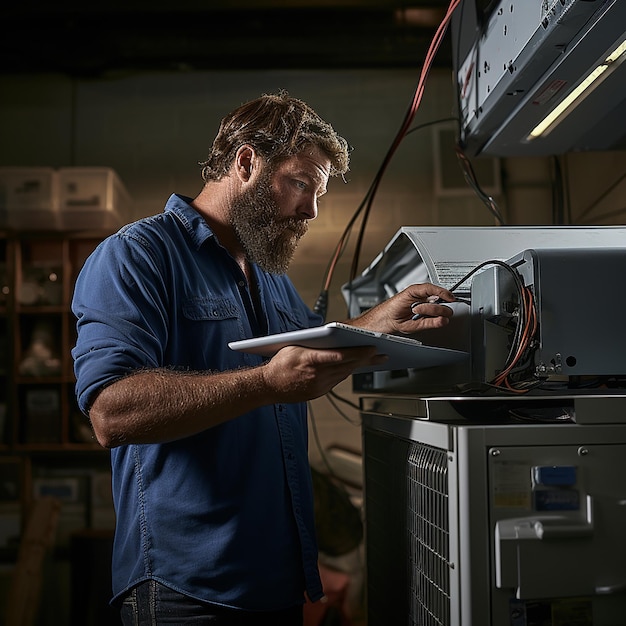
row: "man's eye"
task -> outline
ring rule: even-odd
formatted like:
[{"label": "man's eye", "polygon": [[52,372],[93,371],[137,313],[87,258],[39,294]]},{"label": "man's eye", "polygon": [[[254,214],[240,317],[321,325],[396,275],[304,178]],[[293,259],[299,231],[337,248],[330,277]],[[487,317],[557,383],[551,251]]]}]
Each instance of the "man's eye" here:
[{"label": "man's eye", "polygon": [[296,179],[295,184],[299,189],[304,190],[307,188],[307,184],[306,183],[302,181],[297,180]]}]

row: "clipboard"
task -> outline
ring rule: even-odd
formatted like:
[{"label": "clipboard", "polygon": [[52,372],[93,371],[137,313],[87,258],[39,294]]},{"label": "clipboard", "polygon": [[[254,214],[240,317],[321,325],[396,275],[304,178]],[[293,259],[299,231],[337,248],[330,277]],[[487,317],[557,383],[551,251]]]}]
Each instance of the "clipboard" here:
[{"label": "clipboard", "polygon": [[354,373],[411,369],[420,369],[456,363],[470,357],[467,352],[425,345],[421,342],[410,337],[393,335],[369,330],[339,322],[332,322],[322,326],[242,340],[228,343],[230,349],[270,357],[284,347],[293,345],[317,349],[339,348],[365,346],[376,346],[379,354],[386,354],[389,358],[384,364],[368,366],[356,369]]}]

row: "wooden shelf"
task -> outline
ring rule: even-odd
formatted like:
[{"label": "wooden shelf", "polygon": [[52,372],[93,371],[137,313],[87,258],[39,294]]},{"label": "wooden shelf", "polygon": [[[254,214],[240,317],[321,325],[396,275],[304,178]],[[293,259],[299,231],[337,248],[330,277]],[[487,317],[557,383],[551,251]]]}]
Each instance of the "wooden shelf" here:
[{"label": "wooden shelf", "polygon": [[[14,520],[17,514],[22,532],[27,512],[35,499],[49,492],[58,494],[62,504],[60,522],[61,533],[60,550],[66,549],[69,532],[76,527],[80,530],[100,529],[113,518],[106,510],[113,505],[105,499],[94,502],[94,492],[100,494],[110,475],[108,453],[95,440],[91,441],[87,418],[80,414],[74,395],[75,380],[71,354],[76,335],[74,318],[70,308],[74,282],[86,258],[109,232],[29,232],[0,232],[0,472],[4,471],[8,488],[16,490],[12,500],[3,499],[0,491],[0,509]],[[15,537],[0,537],[0,554],[11,554]]]}]

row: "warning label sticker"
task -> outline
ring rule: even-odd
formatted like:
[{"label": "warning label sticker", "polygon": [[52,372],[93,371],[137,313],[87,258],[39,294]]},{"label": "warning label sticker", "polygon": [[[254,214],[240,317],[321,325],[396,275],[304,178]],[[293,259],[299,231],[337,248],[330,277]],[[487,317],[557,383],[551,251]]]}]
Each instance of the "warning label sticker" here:
[{"label": "warning label sticker", "polygon": [[516,462],[498,461],[493,464],[493,472],[492,476],[493,491],[492,495],[494,507],[510,507],[531,509],[531,473],[528,464]]},{"label": "warning label sticker", "polygon": [[551,101],[567,84],[567,81],[558,79],[555,79],[548,84],[544,89],[537,94],[533,100],[533,104],[540,105],[544,105]]}]

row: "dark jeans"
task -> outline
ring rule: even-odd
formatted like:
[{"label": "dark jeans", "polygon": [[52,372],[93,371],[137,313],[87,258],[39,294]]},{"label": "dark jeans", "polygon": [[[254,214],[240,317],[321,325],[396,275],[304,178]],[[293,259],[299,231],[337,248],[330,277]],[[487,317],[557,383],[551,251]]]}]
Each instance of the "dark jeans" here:
[{"label": "dark jeans", "polygon": [[249,612],[225,608],[202,602],[179,593],[155,581],[147,581],[132,589],[124,598],[120,613],[124,626],[148,626],[169,625],[182,626],[188,624],[199,626],[303,626],[303,610],[301,605],[283,611],[271,612]]}]

